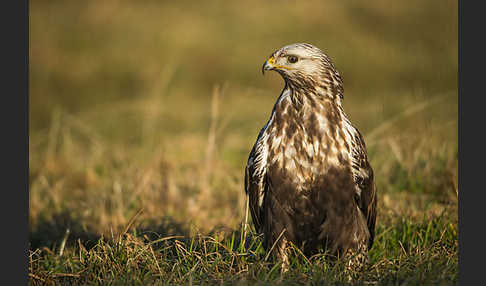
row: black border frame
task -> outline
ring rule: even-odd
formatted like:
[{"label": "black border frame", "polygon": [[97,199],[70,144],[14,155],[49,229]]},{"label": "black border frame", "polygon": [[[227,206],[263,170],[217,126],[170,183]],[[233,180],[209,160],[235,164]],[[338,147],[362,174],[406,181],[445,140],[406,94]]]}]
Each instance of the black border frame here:
[{"label": "black border frame", "polygon": [[[478,2],[470,1],[458,1],[458,143],[458,191],[459,207],[458,211],[459,227],[459,285],[482,285],[483,264],[484,240],[483,234],[485,201],[482,197],[484,192],[479,180],[484,177],[484,168],[480,165],[476,167],[477,163],[482,163],[482,150],[484,142],[481,137],[484,130],[483,106],[479,101],[483,96],[481,85],[484,75],[481,71],[483,55],[486,48],[482,42],[484,25],[482,21],[484,17],[484,10],[479,7]],[[468,3],[465,7],[463,2]]]},{"label": "black border frame", "polygon": [[3,222],[2,229],[2,245],[7,254],[3,256],[4,263],[2,268],[4,284],[15,285],[26,285],[30,282],[28,278],[29,246],[28,238],[29,232],[29,103],[29,0],[22,1],[10,1],[2,3],[8,5],[2,5],[1,25],[4,38],[1,45],[3,60],[1,66],[3,70],[2,77],[2,87],[3,111],[0,116],[2,129],[2,164],[4,168],[2,189],[3,189],[1,216]]}]

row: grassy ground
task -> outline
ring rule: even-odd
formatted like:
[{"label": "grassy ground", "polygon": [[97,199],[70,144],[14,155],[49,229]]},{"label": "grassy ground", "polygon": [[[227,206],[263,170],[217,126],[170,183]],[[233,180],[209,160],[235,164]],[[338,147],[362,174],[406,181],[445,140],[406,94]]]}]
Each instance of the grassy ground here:
[{"label": "grassy ground", "polygon": [[457,166],[457,1],[403,1],[391,4],[387,1],[341,2],[210,1],[197,5],[191,2],[67,1],[60,3],[36,0],[30,2],[30,191],[30,284],[40,284],[239,284],[244,285],[291,284],[340,284],[347,280],[340,265],[328,265],[321,255],[306,259],[295,250],[290,271],[284,275],[260,246],[261,240],[245,222],[245,198],[243,190],[243,172],[248,154],[283,85],[277,74],[261,77],[259,69],[269,53],[288,43],[304,41],[315,44],[327,52],[344,78],[345,92],[344,108],[354,124],[362,131],[376,175],[379,192],[377,238],[371,252],[371,266],[353,283],[387,285],[456,285],[458,280]]}]

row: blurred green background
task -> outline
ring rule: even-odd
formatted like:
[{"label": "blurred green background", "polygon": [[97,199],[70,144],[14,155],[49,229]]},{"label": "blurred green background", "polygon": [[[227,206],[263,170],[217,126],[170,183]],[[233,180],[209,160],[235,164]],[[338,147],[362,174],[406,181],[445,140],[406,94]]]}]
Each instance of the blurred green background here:
[{"label": "blurred green background", "polygon": [[263,63],[274,50],[291,43],[306,42],[316,45],[329,55],[344,79],[344,108],[353,123],[363,133],[377,178],[380,194],[381,222],[395,215],[419,215],[454,210],[457,205],[457,76],[458,62],[457,1],[442,0],[412,1],[154,1],[36,1],[30,1],[30,210],[32,239],[41,240],[43,223],[79,223],[79,228],[97,233],[108,233],[111,227],[123,227],[140,208],[144,208],[143,221],[157,221],[166,214],[185,222],[193,221],[198,228],[209,228],[222,224],[234,227],[244,216],[243,172],[247,157],[259,131],[269,117],[271,109],[283,86],[283,81],[275,72],[262,77],[260,70]]}]

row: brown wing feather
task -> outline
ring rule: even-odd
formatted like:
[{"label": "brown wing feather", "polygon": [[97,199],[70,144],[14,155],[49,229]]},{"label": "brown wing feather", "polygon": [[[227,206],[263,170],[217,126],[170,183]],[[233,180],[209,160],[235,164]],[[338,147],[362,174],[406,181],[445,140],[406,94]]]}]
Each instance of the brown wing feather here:
[{"label": "brown wing feather", "polygon": [[355,137],[356,143],[354,157],[356,164],[354,167],[360,168],[356,175],[356,181],[360,190],[361,190],[358,202],[359,207],[366,219],[370,237],[368,245],[368,249],[372,247],[375,233],[376,213],[377,202],[376,189],[373,170],[368,160],[365,142],[364,141],[360,133],[356,128],[357,136]]},{"label": "brown wing feather", "polygon": [[245,168],[245,191],[248,196],[249,202],[249,208],[254,225],[257,232],[260,232],[262,224],[263,218],[262,219],[263,209],[262,211],[263,206],[259,205],[259,197],[263,196],[264,190],[264,186],[265,180],[259,176],[256,172],[256,165],[258,156],[256,148],[257,144],[255,145],[250,153],[247,165]]}]

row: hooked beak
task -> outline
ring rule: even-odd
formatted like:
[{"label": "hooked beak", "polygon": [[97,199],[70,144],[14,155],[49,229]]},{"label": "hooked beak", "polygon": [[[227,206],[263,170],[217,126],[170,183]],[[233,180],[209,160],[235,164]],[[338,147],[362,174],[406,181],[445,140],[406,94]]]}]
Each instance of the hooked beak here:
[{"label": "hooked beak", "polygon": [[274,69],[275,65],[274,67],[274,60],[273,56],[271,57],[266,61],[265,62],[262,67],[262,73],[264,76],[265,71]]}]

